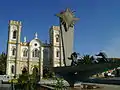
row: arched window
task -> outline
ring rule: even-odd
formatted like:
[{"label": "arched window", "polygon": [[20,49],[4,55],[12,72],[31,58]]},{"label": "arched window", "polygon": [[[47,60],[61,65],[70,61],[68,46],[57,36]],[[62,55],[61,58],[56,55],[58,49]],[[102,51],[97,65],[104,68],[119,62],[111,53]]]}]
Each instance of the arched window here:
[{"label": "arched window", "polygon": [[35,49],[35,57],[38,57],[38,49]]},{"label": "arched window", "polygon": [[13,31],[13,39],[16,39],[17,35],[17,31],[15,31],[17,30]]},{"label": "arched window", "polygon": [[14,74],[15,70],[15,68],[13,64],[11,67],[11,73]]},{"label": "arched window", "polygon": [[17,49],[13,48],[12,53],[13,56],[15,56],[16,52],[16,50]]},{"label": "arched window", "polygon": [[28,51],[29,50],[25,49],[23,51],[23,56],[26,57],[28,56]]},{"label": "arched window", "polygon": [[38,68],[35,66],[34,65],[33,71],[33,75],[38,75]]},{"label": "arched window", "polygon": [[59,35],[57,33],[56,38],[56,42],[59,42]]},{"label": "arched window", "polygon": [[33,49],[32,56],[33,58],[34,56],[34,51]]},{"label": "arched window", "polygon": [[35,57],[39,57],[39,50],[38,49],[34,49],[32,53],[32,56]]},{"label": "arched window", "polygon": [[60,55],[60,51],[58,49],[56,52],[56,57],[59,57]]}]

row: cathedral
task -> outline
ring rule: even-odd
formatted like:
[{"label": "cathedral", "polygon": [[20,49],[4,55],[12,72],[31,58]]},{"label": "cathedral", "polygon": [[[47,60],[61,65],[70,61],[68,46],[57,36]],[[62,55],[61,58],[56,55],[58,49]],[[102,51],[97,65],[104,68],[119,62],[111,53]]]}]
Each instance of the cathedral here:
[{"label": "cathedral", "polygon": [[37,33],[35,33],[34,39],[29,42],[26,41],[26,37],[24,37],[24,42],[21,42],[21,33],[22,25],[21,21],[10,20],[8,26],[8,33],[7,50],[7,61],[6,74],[9,75],[14,76],[15,74],[18,75],[22,74],[22,70],[26,68],[31,75],[33,71],[35,66],[36,66],[38,70],[41,77],[42,79],[43,72],[43,68],[46,67],[53,67],[64,66],[63,61],[63,53],[62,48],[63,48],[61,40],[60,27],[58,26],[51,26],[51,28],[49,30],[49,43],[43,43],[38,37]]}]

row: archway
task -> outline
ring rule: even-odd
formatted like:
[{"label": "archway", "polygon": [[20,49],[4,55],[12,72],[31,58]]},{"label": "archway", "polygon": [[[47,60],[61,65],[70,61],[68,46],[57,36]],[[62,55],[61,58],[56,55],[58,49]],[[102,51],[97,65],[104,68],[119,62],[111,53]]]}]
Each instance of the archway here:
[{"label": "archway", "polygon": [[27,67],[24,67],[22,70],[22,74],[24,74],[28,73]]},{"label": "archway", "polygon": [[33,75],[37,76],[38,74],[38,68],[35,66],[34,65],[33,71]]},{"label": "archway", "polygon": [[38,68],[39,67],[35,66],[33,68],[33,73],[32,74],[35,81],[38,82],[39,81],[39,77]]}]

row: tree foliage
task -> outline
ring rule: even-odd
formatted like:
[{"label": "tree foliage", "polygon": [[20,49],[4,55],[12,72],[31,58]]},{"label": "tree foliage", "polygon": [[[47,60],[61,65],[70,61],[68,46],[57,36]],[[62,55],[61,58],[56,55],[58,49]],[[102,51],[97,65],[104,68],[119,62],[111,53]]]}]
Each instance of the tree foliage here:
[{"label": "tree foliage", "polygon": [[55,85],[55,90],[61,90],[65,88],[64,83],[64,79],[62,78],[57,78],[56,76],[56,81],[57,81]]},{"label": "tree foliage", "polygon": [[43,72],[43,77],[47,79],[48,78],[54,78],[55,75],[56,74],[47,67],[44,67]]},{"label": "tree foliage", "polygon": [[18,83],[16,87],[17,88],[21,89],[19,88],[26,90],[36,90],[37,86],[36,88],[37,83],[39,80],[38,70],[36,66],[34,66],[34,69],[32,74],[30,75],[25,67],[22,71],[22,75],[20,75],[18,79]]},{"label": "tree foliage", "polygon": [[7,56],[3,51],[0,55],[0,74],[5,74],[6,70],[6,66]]},{"label": "tree foliage", "polygon": [[[77,60],[77,65],[81,65],[81,64],[95,64],[95,63],[106,63],[106,62],[113,62],[114,61],[107,58],[107,54],[105,52],[99,52],[100,53],[95,55],[96,57],[89,55],[89,54],[84,55],[83,57]],[[98,56],[100,56],[99,58]],[[97,57],[97,58],[96,57]]]},{"label": "tree foliage", "polygon": [[85,55],[83,56],[84,64],[91,64],[92,63],[90,55]]}]

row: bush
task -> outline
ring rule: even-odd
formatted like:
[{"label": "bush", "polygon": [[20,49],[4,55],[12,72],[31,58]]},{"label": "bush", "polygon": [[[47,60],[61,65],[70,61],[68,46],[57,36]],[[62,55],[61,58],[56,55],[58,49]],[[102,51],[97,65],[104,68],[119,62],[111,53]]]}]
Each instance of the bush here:
[{"label": "bush", "polygon": [[56,78],[57,81],[55,85],[55,90],[64,90],[62,89],[67,90],[65,89],[66,87],[64,85],[64,81],[63,83],[64,79],[62,78]]},{"label": "bush", "polygon": [[14,84],[18,83],[18,79],[12,79],[7,82],[11,83],[15,83]]}]

